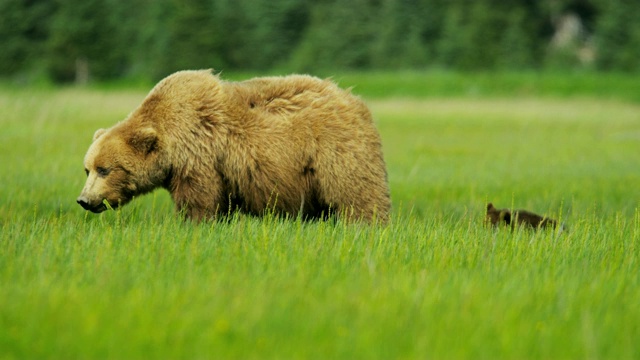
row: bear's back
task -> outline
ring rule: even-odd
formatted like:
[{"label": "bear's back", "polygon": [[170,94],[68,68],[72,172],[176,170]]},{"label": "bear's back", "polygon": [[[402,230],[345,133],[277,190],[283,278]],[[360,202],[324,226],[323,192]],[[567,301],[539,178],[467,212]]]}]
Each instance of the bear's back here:
[{"label": "bear's back", "polygon": [[[316,111],[323,108],[334,108],[342,106],[364,112],[368,112],[366,105],[348,90],[342,89],[331,81],[307,75],[289,75],[280,77],[276,76],[256,78],[240,82],[229,82],[224,85],[235,94],[231,98],[241,101],[240,106],[255,110],[262,110],[267,113],[292,113],[307,109],[312,109]],[[366,119],[371,118],[367,113]]]}]

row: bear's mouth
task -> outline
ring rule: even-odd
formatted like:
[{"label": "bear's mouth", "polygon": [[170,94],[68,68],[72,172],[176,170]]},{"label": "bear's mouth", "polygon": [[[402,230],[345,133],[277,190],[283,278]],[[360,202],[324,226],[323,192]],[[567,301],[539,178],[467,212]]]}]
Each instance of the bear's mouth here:
[{"label": "bear's mouth", "polygon": [[107,210],[107,206],[103,203],[101,203],[96,206],[86,209],[94,213],[100,213],[106,210]]},{"label": "bear's mouth", "polygon": [[90,211],[94,213],[100,213],[105,211],[109,209],[114,209],[118,207],[118,205],[113,205],[109,203],[105,200],[99,203],[95,204],[91,204],[87,201],[83,201],[83,199],[78,199],[77,201],[79,205],[81,205],[85,210]]},{"label": "bear's mouth", "polygon": [[78,201],[79,205],[81,205],[85,210],[90,211],[94,213],[100,213],[106,210],[107,210],[107,206],[105,204],[101,203],[100,203],[96,205],[92,205],[86,202],[84,202]]}]

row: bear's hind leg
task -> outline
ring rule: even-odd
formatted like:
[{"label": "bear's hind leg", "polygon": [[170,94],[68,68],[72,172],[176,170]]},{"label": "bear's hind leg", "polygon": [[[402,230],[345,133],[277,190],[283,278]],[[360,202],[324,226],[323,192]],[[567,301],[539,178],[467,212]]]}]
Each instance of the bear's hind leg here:
[{"label": "bear's hind leg", "polygon": [[358,221],[386,223],[388,221],[391,204],[386,186],[362,179],[364,183],[348,188],[335,185],[341,182],[336,180],[328,182],[334,187],[325,185],[322,192],[324,201],[329,204],[331,213],[335,213],[339,217],[347,221]]}]

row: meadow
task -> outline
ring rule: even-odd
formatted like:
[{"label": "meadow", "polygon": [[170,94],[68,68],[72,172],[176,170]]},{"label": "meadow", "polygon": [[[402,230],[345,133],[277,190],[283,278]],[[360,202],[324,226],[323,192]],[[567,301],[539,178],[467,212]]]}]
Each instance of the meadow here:
[{"label": "meadow", "polygon": [[[381,76],[359,74],[335,78],[366,97],[381,133],[393,200],[392,221],[385,227],[335,221],[311,222],[267,216],[261,218],[237,215],[227,222],[188,223],[177,217],[167,192],[155,191],[120,209],[96,215],[84,211],[74,202],[84,183],[83,158],[94,131],[123,119],[145,97],[145,91],[103,88],[21,89],[0,87],[0,359],[39,358],[326,358],[343,359],[440,358],[463,359],[640,358],[640,105],[627,77],[588,80],[583,87],[546,87],[526,76],[493,83],[488,78],[466,87],[436,90],[446,82],[441,77],[414,79],[408,89]],[[485,205],[490,201],[500,207],[524,208],[560,219],[567,226],[564,232],[493,229],[483,226]]]}]

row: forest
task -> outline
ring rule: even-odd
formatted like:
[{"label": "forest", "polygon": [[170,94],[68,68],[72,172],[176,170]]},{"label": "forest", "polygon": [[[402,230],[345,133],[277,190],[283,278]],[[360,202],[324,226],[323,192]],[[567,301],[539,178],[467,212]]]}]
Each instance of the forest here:
[{"label": "forest", "polygon": [[213,68],[217,70],[262,72],[271,71],[320,73],[324,71],[422,69],[449,69],[458,71],[531,70],[550,70],[585,69],[590,71],[639,72],[640,65],[640,13],[637,0],[474,0],[319,0],[30,0],[0,0],[0,77],[26,83],[44,79],[57,83],[133,79],[156,80],[176,70],[191,68]]}]

